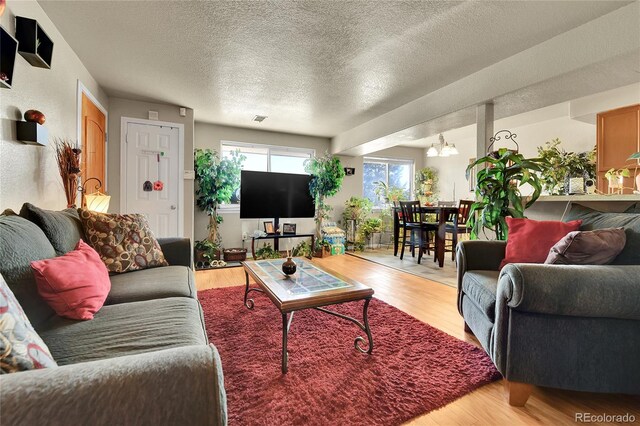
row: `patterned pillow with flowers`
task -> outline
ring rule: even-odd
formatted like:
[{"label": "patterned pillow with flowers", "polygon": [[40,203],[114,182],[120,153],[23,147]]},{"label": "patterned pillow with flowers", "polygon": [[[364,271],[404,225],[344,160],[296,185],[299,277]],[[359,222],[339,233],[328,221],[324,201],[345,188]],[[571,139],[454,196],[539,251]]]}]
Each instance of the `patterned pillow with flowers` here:
[{"label": "patterned pillow with flowers", "polygon": [[0,274],[0,374],[57,366],[48,348],[36,332],[10,289],[2,276]]},{"label": "patterned pillow with flowers", "polygon": [[107,214],[81,209],[79,212],[84,231],[89,244],[96,250],[110,273],[120,273],[168,265],[160,246],[150,229],[145,216],[141,214]]}]

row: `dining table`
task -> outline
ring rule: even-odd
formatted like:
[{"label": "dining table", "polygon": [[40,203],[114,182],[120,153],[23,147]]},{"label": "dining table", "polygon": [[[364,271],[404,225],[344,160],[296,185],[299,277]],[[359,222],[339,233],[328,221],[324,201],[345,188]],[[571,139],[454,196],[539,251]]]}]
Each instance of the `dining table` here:
[{"label": "dining table", "polygon": [[[434,206],[420,205],[420,213],[424,215],[429,214],[436,214],[438,219],[437,222],[437,229],[435,233],[435,245],[436,259],[440,268],[444,266],[446,228],[447,220],[450,216],[456,218],[458,214],[458,207],[452,206]],[[400,224],[399,215],[400,207],[393,207],[394,212],[393,216],[394,246],[394,256],[397,256],[399,246]]]}]

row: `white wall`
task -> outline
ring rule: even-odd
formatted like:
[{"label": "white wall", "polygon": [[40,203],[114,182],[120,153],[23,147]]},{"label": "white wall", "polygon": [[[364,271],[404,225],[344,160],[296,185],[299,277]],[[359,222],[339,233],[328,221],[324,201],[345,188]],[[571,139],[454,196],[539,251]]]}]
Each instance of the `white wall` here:
[{"label": "white wall", "polygon": [[16,56],[12,89],[0,89],[0,210],[7,208],[18,210],[25,201],[47,209],[62,209],[66,207],[66,201],[52,145],[44,147],[24,144],[17,141],[15,121],[23,120],[22,115],[27,109],[36,109],[44,113],[50,141],[54,137],[77,140],[77,83],[79,79],[106,109],[109,105],[107,97],[36,1],[10,1],[0,21],[3,27],[11,34],[15,34],[15,16],[22,16],[37,20],[54,43],[51,69],[34,68],[20,54]]},{"label": "white wall", "polygon": [[[110,98],[108,127],[110,136],[110,141],[108,149],[108,192],[112,196],[109,211],[115,213],[120,213],[120,183],[121,147],[123,143],[121,139],[121,118],[124,117],[144,119],[148,119],[148,110],[158,111],[158,120],[175,123],[184,124],[184,170],[193,170],[194,125],[193,110],[186,107],[186,117],[179,116],[179,106],[139,101],[117,98]],[[193,180],[184,179],[184,236],[192,238],[193,234],[193,215],[194,195]]]},{"label": "white wall", "polygon": [[[317,155],[321,155],[330,148],[330,140],[325,138],[240,128],[197,122],[195,122],[195,148],[209,148],[220,152],[221,141],[229,141],[306,148],[315,150]],[[344,167],[355,167],[355,176],[345,176],[342,189],[337,195],[327,200],[334,208],[333,214],[334,220],[338,220],[341,216],[344,206],[344,202],[353,195],[362,196],[362,171],[363,157],[357,157],[339,156]],[[263,230],[262,221],[254,219],[240,220],[238,212],[221,212],[224,222],[220,227],[224,247],[242,247],[242,235],[245,231],[250,234],[257,229]],[[370,154],[370,156],[393,158],[413,159],[417,168],[423,167],[423,149],[399,147],[389,149]],[[195,226],[194,239],[199,240],[205,238],[207,234],[208,216],[196,207],[194,222]],[[303,219],[297,218],[290,221],[297,224],[297,232],[302,233],[312,233],[314,229],[313,219]],[[282,240],[280,249],[291,248],[298,241],[290,240]],[[284,223],[287,219],[281,218],[280,222]],[[250,240],[244,247],[250,247]]]}]

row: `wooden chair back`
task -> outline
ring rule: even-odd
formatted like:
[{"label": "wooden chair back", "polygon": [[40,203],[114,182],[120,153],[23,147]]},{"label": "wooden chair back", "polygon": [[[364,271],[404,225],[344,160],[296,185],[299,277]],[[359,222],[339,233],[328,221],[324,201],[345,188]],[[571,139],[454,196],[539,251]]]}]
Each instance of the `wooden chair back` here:
[{"label": "wooden chair back", "polygon": [[474,201],[470,200],[460,200],[458,210],[458,225],[466,225],[467,221],[468,221],[470,209]]},{"label": "wooden chair back", "polygon": [[403,220],[405,224],[420,224],[421,222],[420,201],[400,201],[400,209],[402,214]]}]

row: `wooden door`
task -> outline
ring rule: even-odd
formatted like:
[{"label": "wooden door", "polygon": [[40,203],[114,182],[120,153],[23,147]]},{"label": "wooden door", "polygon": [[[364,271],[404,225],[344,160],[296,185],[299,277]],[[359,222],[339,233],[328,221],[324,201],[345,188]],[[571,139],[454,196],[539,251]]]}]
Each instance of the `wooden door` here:
[{"label": "wooden door", "polygon": [[[141,213],[146,215],[151,229],[156,237],[170,237],[179,236],[181,231],[179,226],[182,219],[181,206],[179,202],[180,187],[183,183],[180,178],[179,135],[179,128],[163,125],[131,123],[127,124],[125,146],[125,176],[123,213]],[[154,185],[159,181],[162,185]]]},{"label": "wooden door", "polygon": [[[608,191],[608,182],[604,174],[610,169],[630,168],[634,167],[634,162],[626,160],[630,155],[640,150],[640,104],[601,113],[597,115],[597,162],[598,190],[604,193]],[[625,188],[634,188],[634,174],[632,169],[631,177],[625,179],[624,184]],[[626,189],[623,193],[631,193],[632,189]]]},{"label": "wooden door", "polygon": [[[82,140],[81,144],[82,150],[81,159],[82,183],[90,178],[98,178],[102,184],[101,192],[106,192],[105,168],[106,162],[106,118],[104,113],[82,92]],[[92,181],[87,185],[86,192],[89,193],[95,192],[96,185],[96,181]],[[84,205],[84,191],[81,204]]]}]

